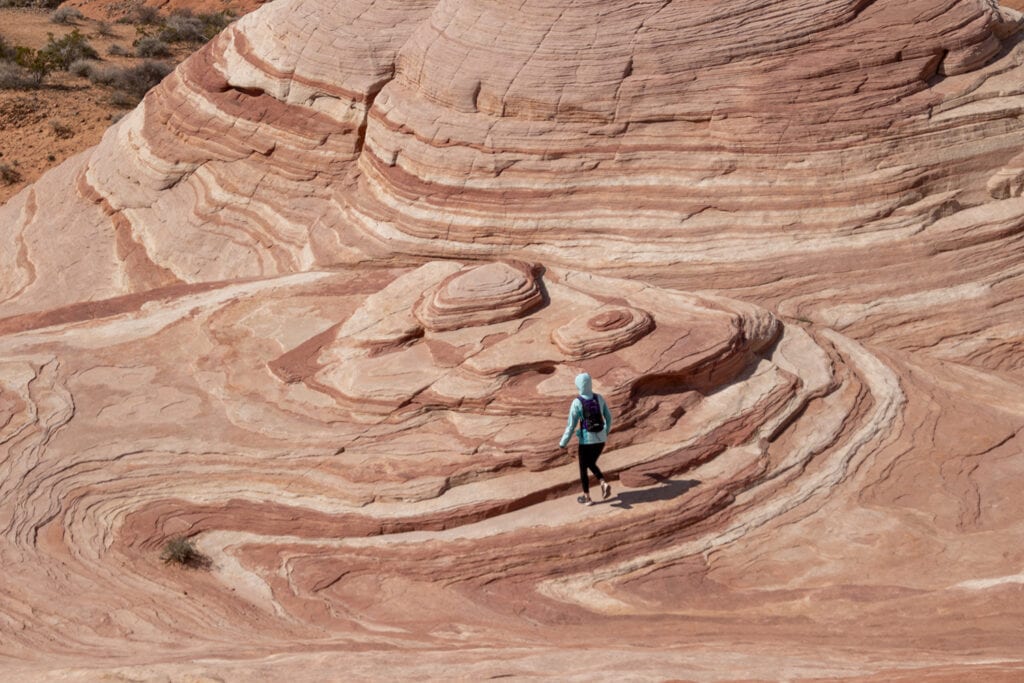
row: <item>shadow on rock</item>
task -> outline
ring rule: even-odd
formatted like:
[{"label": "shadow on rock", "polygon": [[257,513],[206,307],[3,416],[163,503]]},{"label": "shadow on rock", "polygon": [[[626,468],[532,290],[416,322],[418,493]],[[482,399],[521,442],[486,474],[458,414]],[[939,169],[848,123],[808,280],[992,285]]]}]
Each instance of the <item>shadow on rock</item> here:
[{"label": "shadow on rock", "polygon": [[700,480],[674,480],[661,478],[658,486],[620,492],[615,498],[607,502],[614,507],[625,509],[631,509],[634,505],[638,504],[670,500],[683,494],[700,484]]}]

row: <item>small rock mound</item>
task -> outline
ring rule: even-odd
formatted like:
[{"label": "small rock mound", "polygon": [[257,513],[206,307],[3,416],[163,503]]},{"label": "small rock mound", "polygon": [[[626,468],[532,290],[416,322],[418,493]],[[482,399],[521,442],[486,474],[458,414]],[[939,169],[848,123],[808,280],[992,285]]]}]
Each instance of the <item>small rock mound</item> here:
[{"label": "small rock mound", "polygon": [[517,261],[501,261],[468,268],[451,275],[426,294],[416,309],[416,316],[429,331],[443,331],[496,323],[519,318],[542,303],[543,296],[531,266]]},{"label": "small rock mound", "polygon": [[622,306],[613,306],[580,316],[559,328],[552,335],[552,340],[561,351],[573,360],[581,360],[608,353],[632,344],[649,333],[654,327],[654,322],[650,314],[643,310]]}]

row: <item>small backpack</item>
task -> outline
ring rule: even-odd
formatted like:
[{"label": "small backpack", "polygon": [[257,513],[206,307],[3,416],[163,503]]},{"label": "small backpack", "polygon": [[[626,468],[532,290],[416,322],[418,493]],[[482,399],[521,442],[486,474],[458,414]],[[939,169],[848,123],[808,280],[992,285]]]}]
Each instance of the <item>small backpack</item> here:
[{"label": "small backpack", "polygon": [[595,393],[591,399],[586,399],[582,396],[578,396],[582,410],[582,426],[584,430],[593,433],[601,432],[604,428],[604,421],[600,405],[600,400],[598,395]]}]

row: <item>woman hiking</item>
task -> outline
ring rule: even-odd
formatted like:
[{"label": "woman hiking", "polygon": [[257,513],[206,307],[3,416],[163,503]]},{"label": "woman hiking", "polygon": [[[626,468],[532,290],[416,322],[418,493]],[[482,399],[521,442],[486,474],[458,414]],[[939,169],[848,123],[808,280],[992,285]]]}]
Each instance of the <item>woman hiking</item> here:
[{"label": "woman hiking", "polygon": [[583,494],[576,499],[580,504],[593,505],[589,492],[589,477],[588,470],[594,473],[600,484],[603,498],[607,499],[611,494],[611,489],[597,465],[597,460],[605,445],[612,421],[612,416],[602,396],[593,393],[591,376],[585,372],[576,377],[575,384],[579,394],[572,402],[570,407],[567,426],[559,444],[560,448],[566,448],[575,430],[579,443],[578,456],[580,476]]}]

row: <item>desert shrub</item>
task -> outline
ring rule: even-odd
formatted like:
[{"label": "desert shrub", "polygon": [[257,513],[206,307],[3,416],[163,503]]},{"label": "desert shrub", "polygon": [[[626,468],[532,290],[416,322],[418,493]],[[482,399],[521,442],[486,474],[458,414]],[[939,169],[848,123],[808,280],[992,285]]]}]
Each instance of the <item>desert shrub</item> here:
[{"label": "desert shrub", "polygon": [[158,34],[161,39],[168,42],[205,42],[205,36],[202,22],[195,16],[178,13],[170,16]]},{"label": "desert shrub", "polygon": [[173,563],[183,566],[195,568],[204,568],[209,567],[211,563],[210,559],[198,550],[191,539],[179,535],[168,540],[165,544],[160,557],[167,564]]},{"label": "desert shrub", "polygon": [[123,68],[111,65],[105,65],[98,63],[91,63],[88,70],[87,76],[92,83],[104,85],[111,85],[125,69]]},{"label": "desert shrub", "polygon": [[54,23],[63,25],[74,24],[84,19],[83,14],[75,8],[67,6],[60,6],[50,16],[50,21]]},{"label": "desert shrub", "polygon": [[172,65],[162,62],[148,60],[140,64],[124,68],[113,66],[107,66],[93,65],[89,72],[89,79],[95,83],[112,87],[115,91],[111,96],[111,103],[117,106],[135,106],[148,90],[156,85],[173,70]]},{"label": "desert shrub", "polygon": [[88,78],[96,62],[89,60],[80,59],[73,62],[69,65],[68,72],[75,76]]},{"label": "desert shrub", "polygon": [[145,5],[141,2],[137,2],[124,17],[124,23],[131,23],[151,25],[158,25],[161,21],[161,16],[159,10],[155,7]]},{"label": "desert shrub", "polygon": [[5,62],[0,62],[0,89],[8,90],[13,89],[17,90],[34,88],[39,87],[39,81],[25,68],[13,63]]},{"label": "desert shrub", "polygon": [[49,124],[51,129],[57,137],[64,139],[70,138],[74,136],[74,131],[71,127],[56,119],[49,120]]},{"label": "desert shrub", "polygon": [[110,37],[116,35],[112,27],[109,22],[105,21],[100,21],[96,27],[96,35],[104,37]]},{"label": "desert shrub", "polygon": [[72,32],[60,38],[56,38],[50,33],[47,45],[38,52],[43,54],[50,60],[56,69],[67,70],[74,61],[84,59],[97,59],[99,56],[95,49],[90,45],[87,39],[78,29],[74,29]]},{"label": "desert shrub", "polygon": [[24,87],[37,88],[41,86],[46,76],[58,67],[53,55],[43,50],[34,50],[28,47],[16,46],[15,63],[21,67],[28,80]]},{"label": "desert shrub", "polygon": [[133,97],[127,93],[117,90],[110,95],[109,102],[116,107],[131,108],[138,104],[140,98]]},{"label": "desert shrub", "polygon": [[185,9],[174,13],[167,19],[159,34],[160,38],[167,42],[183,42],[200,43],[208,41],[220,32],[233,21],[233,17],[226,12],[210,13],[195,15]]},{"label": "desert shrub", "polygon": [[124,70],[123,75],[114,83],[114,87],[136,96],[140,99],[152,88],[161,82],[173,69],[172,65],[162,62],[148,60]]},{"label": "desert shrub", "polygon": [[56,9],[64,0],[0,0],[0,8],[17,8],[32,7],[46,9]]},{"label": "desert shrub", "polygon": [[165,57],[170,56],[171,52],[168,44],[156,36],[143,36],[136,40],[133,44],[136,56],[144,58],[157,57]]},{"label": "desert shrub", "polygon": [[17,183],[22,180],[21,174],[12,166],[3,162],[0,166],[0,181],[4,182],[4,184],[9,185]]},{"label": "desert shrub", "polygon": [[128,56],[132,53],[124,47],[118,44],[112,44],[108,49],[108,55],[115,56]]},{"label": "desert shrub", "polygon": [[13,61],[16,56],[16,51],[15,47],[11,45],[0,34],[0,61]]}]

